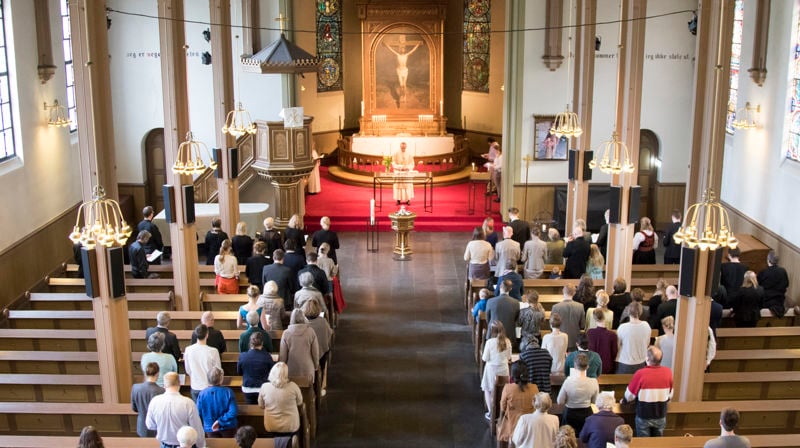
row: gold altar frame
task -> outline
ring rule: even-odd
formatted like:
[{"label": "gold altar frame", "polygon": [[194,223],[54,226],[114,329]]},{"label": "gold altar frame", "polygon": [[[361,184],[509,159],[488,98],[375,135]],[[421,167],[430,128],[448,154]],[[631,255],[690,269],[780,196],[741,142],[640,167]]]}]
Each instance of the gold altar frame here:
[{"label": "gold altar frame", "polygon": [[[386,133],[405,132],[419,128],[418,117],[422,114],[432,114],[437,117],[441,117],[443,92],[443,33],[447,0],[409,0],[400,5],[396,3],[390,4],[373,0],[360,0],[358,5],[362,31],[362,75],[364,106],[363,120],[368,121],[372,115],[387,115]],[[378,51],[383,51],[381,45],[384,39],[396,39],[400,34],[410,36],[423,42],[428,51],[427,57],[429,70],[428,91],[428,103],[417,107],[378,107],[377,88],[377,78],[381,71],[387,71],[385,67],[377,68]]]}]

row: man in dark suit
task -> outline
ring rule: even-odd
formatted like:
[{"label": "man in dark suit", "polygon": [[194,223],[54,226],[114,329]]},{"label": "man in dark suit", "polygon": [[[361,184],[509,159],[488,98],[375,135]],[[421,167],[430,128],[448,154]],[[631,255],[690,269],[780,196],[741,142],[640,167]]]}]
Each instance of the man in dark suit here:
[{"label": "man in dark suit", "polygon": [[663,243],[665,249],[664,256],[664,264],[680,264],[681,248],[681,244],[676,243],[673,238],[681,226],[682,214],[680,210],[674,209],[671,214],[672,222],[665,234],[665,237]]},{"label": "man in dark suit", "polygon": [[726,289],[727,294],[732,297],[738,292],[742,285],[744,280],[744,274],[749,270],[747,266],[741,263],[739,259],[741,252],[737,247],[733,249],[728,249],[728,255],[727,253],[728,262],[721,264],[721,271],[720,282]]},{"label": "man in dark suit", "polygon": [[273,252],[273,259],[274,263],[264,267],[262,273],[262,284],[266,284],[269,281],[275,281],[278,286],[278,295],[284,299],[284,305],[287,310],[293,310],[293,298],[296,291],[299,290],[299,285],[297,275],[291,271],[292,269],[284,265],[284,250],[278,249]]},{"label": "man in dark suit", "polygon": [[155,273],[151,274],[148,272],[149,268],[149,264],[147,260],[146,247],[151,236],[149,232],[145,230],[143,230],[138,233],[136,241],[131,244],[128,249],[131,266],[131,273],[134,278],[156,278],[159,276]]},{"label": "man in dark suit", "polygon": [[[513,347],[517,348],[516,335],[516,324],[520,309],[520,301],[509,296],[508,293],[511,289],[512,285],[510,280],[506,280],[500,286],[500,295],[488,300],[485,313],[486,314],[487,326],[491,326],[492,321],[497,320],[501,322],[504,326],[507,336],[512,343]],[[491,336],[487,331],[487,339]]]},{"label": "man in dark suit", "polygon": [[[214,328],[215,318],[211,311],[206,311],[201,316],[201,323],[207,326],[208,330],[208,334],[206,340],[206,344],[211,347],[216,348],[220,355],[221,356],[226,350],[226,341],[221,331]],[[193,332],[192,334],[191,343],[194,344],[197,342],[197,335]]]},{"label": "man in dark suit", "polygon": [[499,273],[502,273],[498,280],[494,293],[498,296],[501,295],[500,290],[501,285],[506,281],[510,281],[512,286],[507,291],[509,296],[521,301],[523,288],[524,284],[522,276],[516,272],[516,261],[508,259],[502,270],[500,267],[497,268]]},{"label": "man in dark suit", "polygon": [[314,252],[308,252],[306,255],[306,266],[298,272],[298,276],[304,272],[308,272],[312,274],[313,278],[313,286],[324,295],[331,293],[326,275],[324,271],[317,266],[318,255]]},{"label": "man in dark suit", "polygon": [[509,221],[509,226],[513,228],[512,240],[519,242],[520,248],[524,247],[525,242],[531,238],[530,228],[527,222],[519,219],[519,210],[515,206],[508,209]]},{"label": "man in dark suit", "polygon": [[609,225],[610,214],[610,210],[606,209],[604,214],[605,222],[601,227],[599,231],[596,243],[600,251],[604,258],[606,258],[607,254],[608,231]]},{"label": "man in dark suit", "polygon": [[161,352],[171,354],[178,363],[181,357],[181,352],[176,335],[168,330],[168,327],[171,320],[171,315],[165,311],[157,313],[157,326],[148,328],[146,331],[145,341],[154,333],[159,332],[165,335],[165,345]]},{"label": "man in dark suit", "polygon": [[284,242],[284,266],[285,266],[291,269],[295,277],[298,275],[299,271],[305,267],[306,263],[306,255],[303,248],[298,249],[295,241],[290,239]]},{"label": "man in dark suit", "polygon": [[272,254],[275,250],[283,248],[283,235],[279,230],[274,228],[274,219],[271,217],[267,217],[263,223],[265,228],[257,238],[266,244],[265,254]]},{"label": "man in dark suit", "polygon": [[584,237],[584,232],[581,227],[577,226],[573,230],[572,235],[565,247],[562,255],[566,258],[565,267],[563,273],[563,278],[568,279],[578,279],[586,272],[586,264],[589,257],[591,245]]},{"label": "man in dark suit", "polygon": [[[155,216],[154,210],[152,206],[147,206],[143,208],[143,215],[144,219],[138,223],[137,230],[140,232],[144,230],[148,231],[151,235],[149,240],[144,247],[146,255],[149,255],[156,250],[163,251],[163,243],[162,236],[157,226],[152,221]],[[161,256],[148,263],[153,264],[161,264]]]}]

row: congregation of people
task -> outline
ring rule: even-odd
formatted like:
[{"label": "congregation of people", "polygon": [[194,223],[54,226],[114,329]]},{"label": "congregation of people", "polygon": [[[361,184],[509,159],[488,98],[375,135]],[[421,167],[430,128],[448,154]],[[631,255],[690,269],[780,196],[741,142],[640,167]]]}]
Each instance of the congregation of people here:
[{"label": "congregation of people", "polygon": [[[666,426],[667,404],[672,398],[678,288],[659,278],[649,299],[641,288],[630,289],[624,277],[613,280],[613,291],[595,289],[593,279],[603,279],[608,230],[608,216],[598,235],[591,236],[582,220],[577,220],[569,237],[561,240],[559,232],[551,227],[544,236],[540,227],[519,219],[519,210],[512,207],[500,233],[491,217],[475,228],[464,253],[469,281],[486,281],[487,287],[480,290],[471,312],[475,322],[484,317],[488,330],[481,349],[483,365],[481,385],[487,408],[486,419],[497,428],[498,446],[538,447],[581,446],[595,447],[628,446],[631,436],[644,437],[662,436]],[[740,249],[727,249],[728,262],[722,264],[719,284],[714,288],[705,359],[707,369],[716,354],[715,332],[726,312],[738,327],[755,327],[764,309],[779,317],[785,313],[784,296],[788,286],[788,276],[774,251],[769,252],[766,269],[756,273],[740,262]],[[575,278],[576,284],[563,286],[563,299],[552,307],[549,318],[550,331],[543,335],[546,313],[536,290],[523,288],[524,279]],[[648,218],[642,218],[632,241],[634,264],[655,264],[659,237]],[[720,417],[721,437],[706,446],[750,446],[733,433],[740,415],[733,409],[724,409]],[[597,378],[604,374],[633,374],[623,396],[614,398],[613,392],[601,392]],[[682,218],[675,210],[664,240],[666,264],[680,263],[680,246],[671,240]],[[635,408],[635,431],[612,411],[617,401]],[[500,375],[509,378],[498,401],[494,396],[496,381]],[[560,416],[547,414],[555,402],[560,408]],[[561,377],[557,393],[551,385],[552,376]],[[564,427],[572,433],[572,441],[564,444]],[[499,418],[490,411],[499,402]],[[512,353],[518,353],[518,361],[512,362]],[[564,266],[548,271],[547,265]]]},{"label": "congregation of people", "polygon": [[[228,346],[221,331],[214,328],[214,312],[206,311],[192,333],[191,344],[182,349],[175,334],[169,330],[171,315],[165,310],[156,315],[156,326],[148,328],[145,335],[149,352],[142,355],[141,364],[144,381],[134,385],[131,394],[131,406],[137,414],[137,434],[141,437],[156,437],[163,447],[205,446],[205,438],[242,438],[241,446],[251,446],[257,433],[251,426],[238,427],[237,406],[243,404],[257,405],[264,410],[264,430],[279,446],[301,430],[299,408],[304,402],[297,381],[313,384],[317,370],[324,371],[332,345],[334,332],[328,304],[334,304],[334,285],[338,283],[338,267],[335,251],[340,248],[337,234],[330,229],[330,218],[322,217],[320,229],[308,238],[314,250],[305,251],[306,240],[301,219],[295,214],[285,231],[275,229],[273,217],[264,220],[264,230],[250,237],[244,222],[238,224],[232,240],[220,228],[220,220],[215,218],[205,239],[206,263],[214,266],[216,290],[221,294],[239,294],[239,268],[243,265],[250,284],[247,288],[247,302],[239,307],[236,324],[242,331],[238,342],[239,352],[236,373],[242,376],[243,403],[238,403],[233,390],[225,384],[221,358]],[[146,245],[159,231],[151,222],[153,209],[148,207],[137,242],[141,245],[131,245],[131,259],[147,252]],[[279,347],[273,347],[269,330],[282,330]],[[190,398],[180,393],[186,377],[190,386]],[[143,265],[144,277],[150,276]],[[273,352],[277,352],[277,363],[273,359]],[[181,366],[186,375],[178,373]]]}]

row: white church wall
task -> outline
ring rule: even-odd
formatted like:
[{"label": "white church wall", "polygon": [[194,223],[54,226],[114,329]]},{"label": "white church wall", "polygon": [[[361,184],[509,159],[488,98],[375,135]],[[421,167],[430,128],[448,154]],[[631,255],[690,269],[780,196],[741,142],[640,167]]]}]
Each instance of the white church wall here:
[{"label": "white church wall", "polygon": [[794,205],[798,203],[797,193],[800,189],[800,164],[784,158],[782,146],[785,118],[789,96],[789,72],[792,48],[791,41],[793,30],[797,22],[796,2],[773,2],[771,9],[769,44],[767,59],[767,77],[763,86],[759,87],[750,79],[746,70],[751,66],[754,25],[752,19],[755,15],[755,3],[745,2],[743,38],[742,69],[739,80],[738,108],[743,107],[746,101],[762,106],[759,121],[762,127],[749,131],[738,131],[727,139],[723,165],[721,197],[724,201],[796,246],[800,246],[800,228],[796,224],[800,218],[800,209]]},{"label": "white church wall", "polygon": [[[33,2],[3,2],[6,19],[6,29],[12,96],[12,110],[17,158],[0,164],[0,220],[3,230],[0,234],[0,251],[4,251],[14,243],[47,224],[81,200],[78,148],[72,145],[69,131],[64,128],[51,128],[46,125],[47,115],[43,108],[43,103],[52,104],[54,99],[58,99],[59,103],[66,104],[65,76],[62,55],[60,35],[53,33],[53,57],[57,68],[53,77],[44,85],[40,84],[37,73],[38,57]],[[54,29],[60,29],[58,1],[50,1],[51,25]],[[64,235],[65,245],[69,243]]]},{"label": "white church wall", "polygon": [[[687,13],[647,20],[646,33],[641,128],[651,130],[659,137],[662,158],[659,181],[664,182],[685,182],[689,157],[689,134],[686,130],[690,124],[693,77],[693,62],[696,40],[687,30],[686,23],[691,16]],[[565,61],[557,71],[551,73],[542,62],[544,31],[527,31],[525,38],[526,55],[522,141],[521,154],[533,154],[533,115],[553,115],[563,111],[566,104],[572,101],[572,84],[567,85],[567,70],[574,68],[574,61]],[[596,53],[591,148],[596,149],[605,141],[609,140],[614,126],[617,68],[617,47],[619,36],[619,24],[597,25],[596,34],[601,37],[601,49]],[[530,183],[565,183],[567,176],[567,162],[533,161],[528,172]],[[695,9],[697,0],[679,0],[672,2],[648,2],[647,16],[673,11]],[[526,5],[526,29],[545,27],[545,1],[531,2]],[[619,15],[618,2],[611,0],[598,0],[597,22],[618,20]],[[592,183],[608,183],[611,177],[595,171]],[[567,56],[570,30],[563,31],[563,54]],[[566,7],[564,13],[564,22],[575,21],[575,13]],[[525,180],[524,164],[520,169],[520,180]]]}]

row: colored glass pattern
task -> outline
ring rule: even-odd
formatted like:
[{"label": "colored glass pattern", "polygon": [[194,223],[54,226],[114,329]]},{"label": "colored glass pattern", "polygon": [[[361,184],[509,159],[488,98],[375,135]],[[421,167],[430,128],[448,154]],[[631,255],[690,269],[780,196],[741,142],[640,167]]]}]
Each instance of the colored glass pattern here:
[{"label": "colored glass pattern", "polygon": [[2,0],[0,0],[0,162],[16,157],[11,100],[11,87],[8,66],[6,31],[5,26],[5,18]]},{"label": "colored glass pattern", "polygon": [[730,78],[728,109],[726,124],[726,131],[732,135],[734,131],[733,123],[736,118],[736,113],[738,98],[738,89],[741,60],[742,41],[743,19],[743,0],[736,0],[734,6],[734,19],[732,37],[731,55]]},{"label": "colored glass pattern", "polygon": [[785,157],[796,162],[800,162],[800,13],[794,18],[796,20],[792,38],[792,49],[788,88],[789,92],[788,109],[785,117],[783,150],[785,153]]},{"label": "colored glass pattern", "polygon": [[321,61],[317,78],[317,92],[338,91],[343,89],[342,76],[342,38],[341,29],[342,23],[341,0],[316,0],[316,31],[317,55]]},{"label": "colored glass pattern", "polygon": [[463,69],[463,89],[468,91],[489,92],[489,68],[491,28],[490,0],[465,0],[463,34],[464,32]]}]

